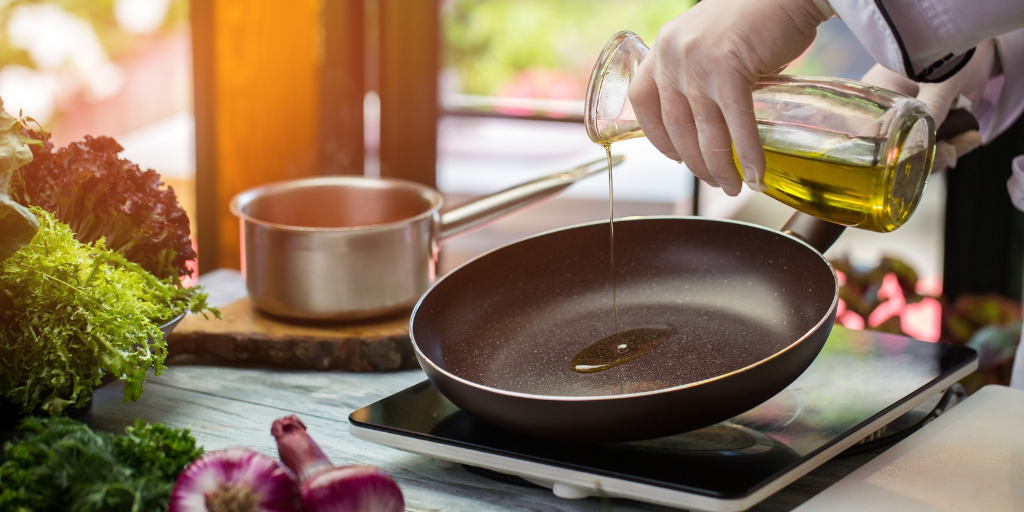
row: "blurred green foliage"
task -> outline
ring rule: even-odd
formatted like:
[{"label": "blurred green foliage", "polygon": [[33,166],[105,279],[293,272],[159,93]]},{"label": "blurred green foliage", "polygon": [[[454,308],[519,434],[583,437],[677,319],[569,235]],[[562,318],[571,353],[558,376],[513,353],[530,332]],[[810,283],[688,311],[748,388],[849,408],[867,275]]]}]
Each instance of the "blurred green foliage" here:
[{"label": "blurred green foliage", "polygon": [[[634,0],[627,2],[607,0],[453,0],[444,4],[442,12],[443,34],[445,43],[444,64],[458,74],[460,93],[483,95],[497,95],[501,87],[523,71],[543,69],[572,73],[585,88],[592,67],[607,40],[619,30],[634,31],[649,44],[653,42],[660,26],[696,2],[688,0]],[[579,100],[586,92],[580,89]]]},{"label": "blurred green foliage", "polygon": [[[81,18],[93,26],[99,40],[110,58],[114,60],[131,54],[143,36],[125,31],[119,27],[114,14],[114,5],[117,0],[14,0],[6,2],[0,1],[0,65],[17,64],[31,68],[35,67],[29,55],[22,49],[13,47],[6,35],[6,27],[12,12],[20,6],[44,3],[54,4],[71,14]],[[171,0],[166,16],[158,34],[179,29],[189,21],[189,0]]]},{"label": "blurred green foliage", "polygon": [[[951,303],[944,297],[937,297],[943,305],[943,330],[939,342],[966,345],[979,352],[979,370],[961,380],[969,395],[987,384],[1008,385],[1018,342],[1021,338],[1022,322],[1022,305],[1011,299],[994,294],[963,294]],[[829,260],[834,268],[845,275],[845,282],[840,288],[840,297],[845,303],[848,310],[862,317],[865,325],[873,312],[890,299],[877,297],[887,274],[894,274],[907,304],[917,303],[927,296],[916,293],[918,277],[913,268],[905,262],[890,256],[884,256],[876,267],[859,268],[850,263],[846,256]],[[871,327],[872,330],[903,335],[900,314],[890,317],[880,325]]]},{"label": "blurred green foliage", "polygon": [[[626,2],[607,0],[447,0],[442,7],[443,36],[445,45],[443,58],[445,67],[455,76],[454,92],[479,95],[503,95],[503,89],[525,72],[541,70],[555,72],[577,84],[577,99],[582,99],[591,70],[603,46],[612,35],[621,30],[634,31],[650,46],[662,25],[696,3],[692,0],[631,0]],[[784,71],[788,74],[819,75],[858,79],[875,63],[841,20],[832,19],[820,26],[814,45]]]},{"label": "blurred green foliage", "polygon": [[[920,302],[925,296],[920,295],[915,291],[919,276],[910,265],[899,259],[891,256],[883,256],[879,264],[871,268],[858,268],[851,263],[846,255],[830,260],[834,268],[845,276],[845,281],[839,290],[840,298],[845,302],[847,309],[860,316],[866,325],[871,314],[890,298],[879,298],[878,294],[882,287],[886,276],[891,273],[896,277],[904,299],[908,305]],[[898,315],[894,315],[881,324],[872,328],[878,331],[904,335]]]},{"label": "blurred green foliage", "polygon": [[1020,303],[997,294],[963,294],[944,308],[944,322],[946,329],[942,341],[955,344],[964,344],[978,351],[979,359],[979,370],[961,380],[969,395],[983,386],[991,384],[1008,385],[1011,376],[1016,348],[1021,338],[1022,314]]}]

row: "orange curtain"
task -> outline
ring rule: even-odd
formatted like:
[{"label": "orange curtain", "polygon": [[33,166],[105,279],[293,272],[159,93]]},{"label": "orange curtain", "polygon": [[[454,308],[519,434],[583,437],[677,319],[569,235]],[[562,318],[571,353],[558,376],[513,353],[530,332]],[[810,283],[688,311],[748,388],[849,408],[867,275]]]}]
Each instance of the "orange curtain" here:
[{"label": "orange curtain", "polygon": [[317,174],[319,154],[318,124],[319,64],[322,57],[321,44],[320,3],[316,0],[199,0],[193,3],[193,30],[196,92],[197,152],[198,237],[202,271],[222,267],[240,268],[238,221],[228,211],[228,203],[235,194],[257,185]]}]

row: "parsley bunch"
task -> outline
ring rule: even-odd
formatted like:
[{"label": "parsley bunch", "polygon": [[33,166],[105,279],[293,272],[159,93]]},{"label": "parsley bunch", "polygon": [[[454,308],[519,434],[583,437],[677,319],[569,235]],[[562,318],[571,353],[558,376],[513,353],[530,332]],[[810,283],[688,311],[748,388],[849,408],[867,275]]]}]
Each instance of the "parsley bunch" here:
[{"label": "parsley bunch", "polygon": [[20,428],[26,435],[17,442],[7,443],[4,447],[5,464],[0,465],[0,510],[22,512],[165,512],[176,479],[189,464],[203,453],[189,432],[139,420],[121,436],[92,430],[85,424],[65,418],[42,419],[29,417]]},{"label": "parsley bunch", "polygon": [[168,351],[158,326],[186,311],[200,313],[207,308],[206,295],[193,288],[181,288],[176,276],[160,280],[120,254],[106,248],[102,239],[90,244],[76,242],[70,228],[39,208],[29,209],[39,221],[39,231],[28,244],[0,263],[0,396],[8,398],[27,412],[40,407],[55,417],[68,405],[83,406],[104,375],[110,373],[125,382],[124,395],[126,401],[140,399],[147,371],[152,370],[159,375]]}]

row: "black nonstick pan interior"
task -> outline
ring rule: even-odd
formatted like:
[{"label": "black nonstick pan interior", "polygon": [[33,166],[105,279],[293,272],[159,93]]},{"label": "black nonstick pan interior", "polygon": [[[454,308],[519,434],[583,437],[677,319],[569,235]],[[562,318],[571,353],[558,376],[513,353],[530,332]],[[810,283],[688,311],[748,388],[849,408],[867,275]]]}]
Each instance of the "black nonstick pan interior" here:
[{"label": "black nonstick pan interior", "polygon": [[608,223],[597,223],[549,233],[513,244],[473,261],[439,282],[420,304],[413,325],[417,345],[424,356],[446,372],[467,381],[498,390],[541,396],[580,397],[642,393],[694,383],[740,370],[785,349],[821,324],[834,304],[836,290],[834,274],[822,256],[808,246],[779,232],[740,223],[687,218],[649,218],[616,221],[615,272],[619,330],[652,327],[669,330],[669,339],[641,357],[602,372],[582,374],[572,370],[571,359],[580,349],[615,331]]}]

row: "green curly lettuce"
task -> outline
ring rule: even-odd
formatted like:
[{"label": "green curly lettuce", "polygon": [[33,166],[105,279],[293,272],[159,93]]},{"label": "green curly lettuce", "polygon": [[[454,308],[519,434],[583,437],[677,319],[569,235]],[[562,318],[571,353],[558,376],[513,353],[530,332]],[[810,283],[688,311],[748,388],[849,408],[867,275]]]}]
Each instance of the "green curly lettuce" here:
[{"label": "green curly lettuce", "polygon": [[13,171],[32,161],[33,156],[29,144],[40,143],[22,134],[22,121],[13,117],[3,110],[3,103],[0,99],[0,262],[29,243],[38,230],[38,223],[33,215],[24,207],[16,203],[9,195],[9,186]]},{"label": "green curly lettuce", "polygon": [[141,398],[146,372],[161,373],[168,350],[158,326],[185,312],[201,313],[207,309],[206,295],[194,288],[182,288],[174,276],[161,281],[115,251],[107,250],[102,239],[90,245],[76,241],[70,229],[44,210],[34,207],[29,210],[38,220],[40,229],[30,243],[0,263],[0,394],[28,412],[39,408],[55,416],[71,405],[82,407],[105,374],[110,374],[123,381],[125,401]]}]

